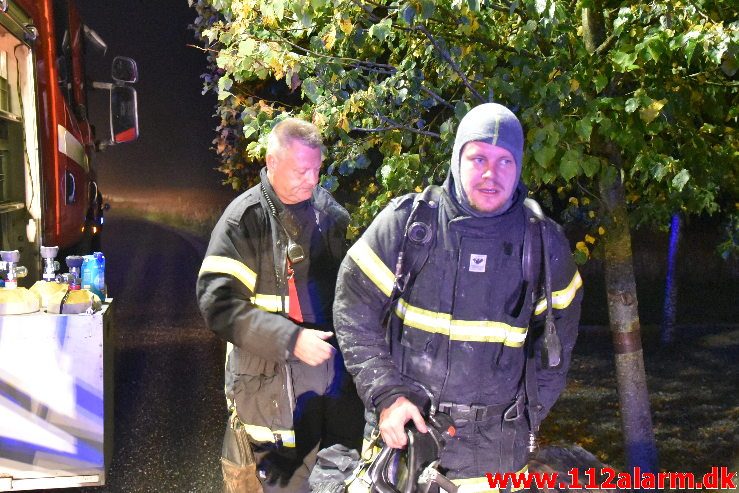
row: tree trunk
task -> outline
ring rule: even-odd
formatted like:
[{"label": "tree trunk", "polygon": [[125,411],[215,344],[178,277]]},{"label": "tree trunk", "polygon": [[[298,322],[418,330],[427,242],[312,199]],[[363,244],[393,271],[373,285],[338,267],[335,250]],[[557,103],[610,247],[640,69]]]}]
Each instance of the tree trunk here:
[{"label": "tree trunk", "polygon": [[637,299],[632,257],[631,238],[623,185],[617,172],[615,178],[601,181],[600,192],[605,208],[605,275],[610,324],[614,343],[616,373],[627,464],[627,471],[638,465],[644,471],[657,472],[657,450],[652,425],[641,339]]},{"label": "tree trunk", "polygon": [[661,327],[660,341],[663,346],[668,346],[674,341],[674,327],[676,319],[677,303],[677,281],[676,270],[678,250],[681,230],[681,217],[679,213],[675,213],[672,215],[669,239],[667,272],[665,282],[665,289],[663,311],[663,315]]}]

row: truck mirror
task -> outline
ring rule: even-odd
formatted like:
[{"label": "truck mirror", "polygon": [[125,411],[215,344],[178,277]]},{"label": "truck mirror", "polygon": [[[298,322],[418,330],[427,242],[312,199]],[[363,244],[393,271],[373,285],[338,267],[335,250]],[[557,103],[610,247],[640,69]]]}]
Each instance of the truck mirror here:
[{"label": "truck mirror", "polygon": [[138,126],[137,97],[136,91],[132,87],[126,86],[112,86],[110,93],[110,116],[111,136],[113,143],[118,144],[132,141],[138,138],[139,132]]},{"label": "truck mirror", "polygon": [[116,56],[112,63],[111,76],[114,81],[118,83],[135,83],[138,79],[137,64],[133,59],[126,57]]}]

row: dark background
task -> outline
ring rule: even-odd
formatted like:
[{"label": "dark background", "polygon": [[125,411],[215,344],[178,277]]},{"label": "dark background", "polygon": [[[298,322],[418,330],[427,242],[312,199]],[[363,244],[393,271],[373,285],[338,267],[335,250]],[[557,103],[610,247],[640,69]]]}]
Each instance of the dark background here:
[{"label": "dark background", "polygon": [[[115,55],[126,56],[136,60],[139,70],[139,82],[134,85],[138,92],[140,136],[136,142],[111,147],[95,157],[100,184],[104,194],[135,194],[139,196],[172,189],[201,189],[205,191],[227,190],[221,184],[221,174],[213,169],[218,165],[214,152],[209,150],[217,121],[212,116],[216,99],[214,94],[202,95],[201,74],[207,65],[204,51],[195,47],[194,33],[187,28],[197,15],[186,0],[159,0],[155,2],[140,0],[79,0],[80,13],[86,23],[104,39],[108,46],[106,55],[89,53],[87,71],[97,81],[110,81],[110,66]],[[108,92],[97,90],[90,93],[90,117],[96,125],[98,139],[108,138]]]}]

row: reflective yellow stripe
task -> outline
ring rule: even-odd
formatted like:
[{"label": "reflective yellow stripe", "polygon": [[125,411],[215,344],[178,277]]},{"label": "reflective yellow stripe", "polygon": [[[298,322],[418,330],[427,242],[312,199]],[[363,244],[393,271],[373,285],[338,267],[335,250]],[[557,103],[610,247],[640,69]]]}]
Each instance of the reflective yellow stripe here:
[{"label": "reflective yellow stripe", "polygon": [[451,340],[477,342],[492,342],[501,343],[510,347],[521,347],[525,340],[528,328],[514,327],[501,322],[489,321],[472,321],[452,319],[450,314],[422,309],[411,305],[401,298],[396,307],[396,313],[404,322],[407,326],[432,333],[436,333],[448,336]]},{"label": "reflective yellow stripe", "polygon": [[[569,285],[562,290],[553,292],[552,297],[553,309],[563,309],[568,307],[573,300],[577,291],[582,285],[582,279],[578,271],[576,271]],[[535,314],[538,315],[542,313],[546,310],[547,306],[546,298],[542,298],[537,304],[535,310]]]},{"label": "reflective yellow stripe", "polygon": [[257,274],[244,264],[232,258],[219,256],[207,256],[204,260],[200,270],[198,276],[208,273],[228,274],[241,281],[250,291],[254,292],[257,278]]},{"label": "reflective yellow stripe", "polygon": [[[260,294],[258,293],[253,297],[249,299],[253,304],[262,309],[269,312],[280,312],[283,310],[282,303],[282,296]],[[289,298],[285,296],[285,312],[289,312]]]},{"label": "reflective yellow stripe", "polygon": [[[487,477],[481,477],[483,478],[458,479],[451,481],[458,486],[458,493],[479,493],[483,492],[488,493],[499,493],[499,488],[490,488]],[[442,488],[441,491],[445,491]]]},{"label": "reflective yellow stripe", "polygon": [[450,314],[435,312],[410,305],[405,300],[400,298],[396,306],[396,314],[404,321],[406,325],[428,332],[444,334],[449,335],[452,322],[452,318]]},{"label": "reflective yellow stripe", "polygon": [[348,254],[360,268],[367,277],[380,289],[382,293],[389,297],[393,289],[395,278],[392,272],[369,246],[367,243],[360,238],[349,250]]},{"label": "reflective yellow stripe", "polygon": [[453,320],[451,340],[486,342],[493,342],[502,343],[507,346],[514,347],[521,347],[525,340],[527,332],[527,328],[514,327],[501,322],[487,321],[471,321]]},{"label": "reflective yellow stripe", "polygon": [[244,424],[244,428],[248,435],[256,442],[265,442],[276,443],[280,441],[284,447],[293,448],[295,447],[295,433],[291,430],[272,430],[263,426]]},{"label": "reflective yellow stripe", "polygon": [[[484,477],[480,477],[460,479],[453,479],[451,482],[458,486],[458,493],[476,493],[480,492],[491,493],[499,493],[499,488],[490,488],[489,482],[486,476]],[[524,467],[514,474],[520,474],[528,472],[528,465],[524,465]],[[525,487],[515,487],[511,485],[511,492],[523,490]]]}]

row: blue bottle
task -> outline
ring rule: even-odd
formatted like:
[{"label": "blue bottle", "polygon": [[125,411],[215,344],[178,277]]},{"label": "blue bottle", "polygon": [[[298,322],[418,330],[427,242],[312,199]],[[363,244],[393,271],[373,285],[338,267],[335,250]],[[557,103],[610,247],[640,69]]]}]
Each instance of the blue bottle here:
[{"label": "blue bottle", "polygon": [[93,282],[94,292],[99,295],[102,301],[105,301],[107,294],[107,287],[105,283],[105,255],[101,252],[94,252],[93,255],[97,262],[97,276],[93,278]]},{"label": "blue bottle", "polygon": [[100,275],[99,259],[94,255],[87,255],[83,256],[83,263],[81,269],[81,287],[95,293],[102,300],[104,300],[103,292],[98,288]]},{"label": "blue bottle", "polygon": [[80,269],[80,281],[82,289],[92,290],[93,278],[97,269],[97,263],[92,255],[83,255],[83,262]]}]

